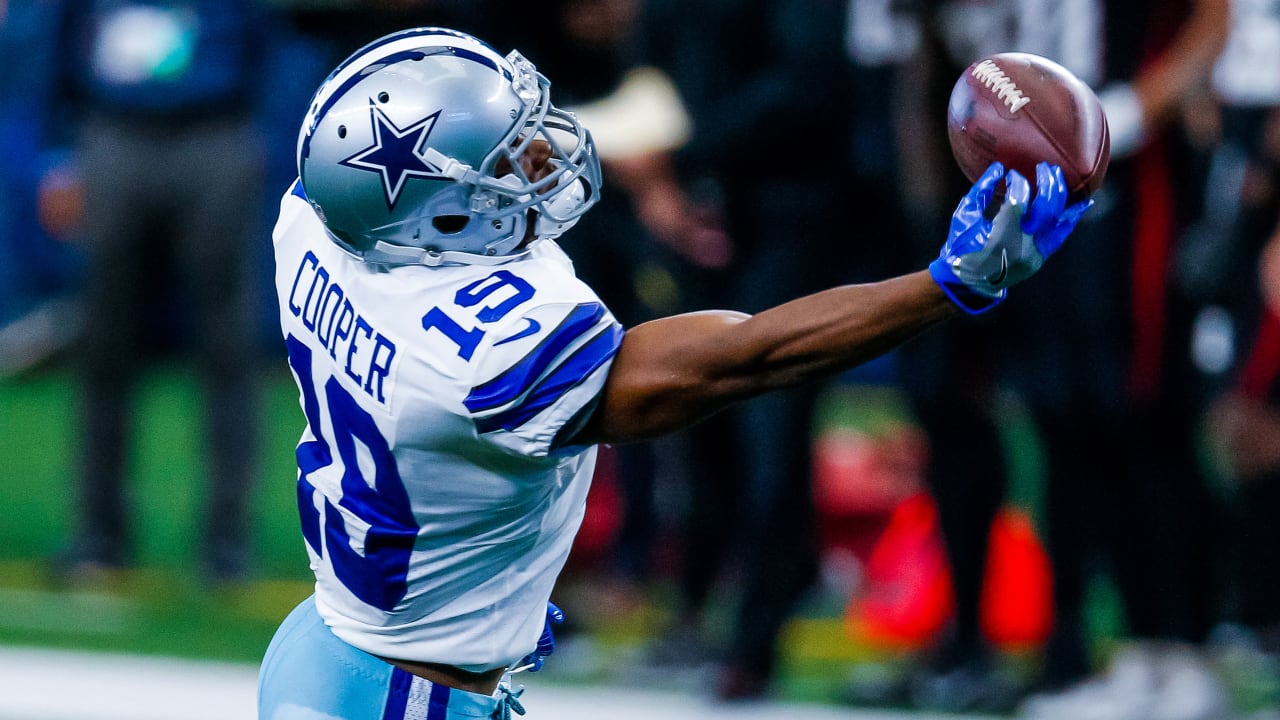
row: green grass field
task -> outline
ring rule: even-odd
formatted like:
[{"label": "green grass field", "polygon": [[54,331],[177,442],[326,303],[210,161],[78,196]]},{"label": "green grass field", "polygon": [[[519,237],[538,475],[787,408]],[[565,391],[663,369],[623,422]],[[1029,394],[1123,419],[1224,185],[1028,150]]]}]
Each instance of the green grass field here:
[{"label": "green grass field", "polygon": [[[59,365],[0,382],[0,554],[0,643],[119,651],[251,662],[258,661],[278,621],[310,591],[310,575],[295,519],[293,449],[303,425],[292,381],[285,367],[264,370],[260,379],[264,398],[259,478],[255,490],[254,579],[230,586],[206,587],[197,573],[199,512],[205,483],[199,385],[192,369],[173,361],[147,371],[138,391],[129,475],[136,539],[136,568],[69,585],[54,572],[54,561],[73,528],[75,453],[79,438],[74,377]],[[788,629],[789,661],[785,694],[813,700],[827,695],[848,664],[867,657],[866,650],[850,646],[839,630],[838,607],[820,608]],[[660,584],[641,608],[609,615],[607,623],[586,624],[596,650],[624,657],[634,653],[667,620]],[[838,408],[831,408],[824,422],[846,422]],[[584,673],[583,681],[608,679]],[[897,412],[887,405],[878,412]]]},{"label": "green grass field", "polygon": [[[310,591],[310,575],[295,518],[293,449],[303,425],[292,381],[284,364],[263,370],[260,380],[264,398],[258,481],[254,491],[255,565],[252,579],[235,585],[208,587],[197,574],[199,512],[205,483],[199,385],[192,369],[172,361],[147,371],[139,387],[129,473],[136,541],[136,567],[85,582],[67,584],[53,572],[53,562],[73,527],[75,450],[79,442],[75,386],[69,370],[59,365],[0,382],[0,635],[0,644],[92,649],[246,662],[258,662],[279,620]],[[840,622],[844,599],[820,593],[787,628],[779,691],[784,698],[807,701],[834,700],[850,672],[873,661],[891,665],[901,658],[852,643]],[[627,674],[626,665],[663,626],[672,611],[671,590],[660,580],[642,591],[640,604],[618,612],[592,611],[597,617],[578,619],[593,658],[590,669],[573,670],[567,657],[553,679],[571,682],[615,681]],[[890,389],[837,387],[822,407],[817,425],[873,425],[904,419],[902,403]],[[1037,472],[1034,438],[1014,425],[1009,446],[1020,477],[1034,477]],[[1014,489],[1019,501],[1034,504],[1035,479]],[[728,622],[730,598],[726,597],[720,622]]]},{"label": "green grass field", "polygon": [[73,528],[75,452],[79,439],[75,389],[69,372],[57,367],[0,383],[0,539],[0,642],[111,649],[256,662],[280,617],[309,592],[307,562],[295,528],[292,450],[302,426],[288,372],[263,373],[264,417],[259,481],[255,489],[255,581],[240,586],[209,588],[195,574],[201,499],[205,484],[199,386],[189,369],[171,364],[146,373],[138,392],[130,466],[130,496],[135,522],[137,568],[68,587],[53,571],[53,562]]}]

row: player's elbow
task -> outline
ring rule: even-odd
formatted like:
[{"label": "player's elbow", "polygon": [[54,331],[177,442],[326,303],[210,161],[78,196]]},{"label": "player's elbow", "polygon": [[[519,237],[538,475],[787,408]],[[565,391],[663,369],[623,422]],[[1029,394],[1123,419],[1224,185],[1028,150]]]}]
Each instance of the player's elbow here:
[{"label": "player's elbow", "polygon": [[753,363],[750,355],[736,350],[734,328],[750,316],[737,312],[716,311],[683,315],[643,324],[628,331],[613,362],[595,424],[605,441],[646,439],[682,429],[751,394],[750,383],[744,382],[743,368]]}]

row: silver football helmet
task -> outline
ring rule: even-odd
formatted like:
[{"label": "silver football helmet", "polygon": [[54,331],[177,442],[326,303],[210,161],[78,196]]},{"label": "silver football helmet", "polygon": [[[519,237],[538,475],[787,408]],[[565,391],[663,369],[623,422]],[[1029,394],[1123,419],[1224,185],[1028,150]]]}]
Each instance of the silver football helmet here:
[{"label": "silver football helmet", "polygon": [[[299,133],[297,159],[303,192],[338,245],[366,262],[392,264],[500,264],[524,255],[534,240],[555,238],[569,228],[599,199],[600,163],[591,136],[573,115],[550,104],[549,81],[515,50],[505,57],[475,37],[443,28],[415,28],[371,42],[338,66],[317,90]],[[521,161],[539,139],[550,145],[548,165],[534,178]]]}]

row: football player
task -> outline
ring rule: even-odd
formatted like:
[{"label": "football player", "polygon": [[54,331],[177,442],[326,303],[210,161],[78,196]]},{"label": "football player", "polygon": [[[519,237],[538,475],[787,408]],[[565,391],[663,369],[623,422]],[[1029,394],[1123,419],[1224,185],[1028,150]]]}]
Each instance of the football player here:
[{"label": "football player", "polygon": [[[588,130],[549,100],[549,81],[516,51],[504,56],[474,37],[443,28],[416,28],[378,39],[342,63],[319,88],[301,126],[297,151],[300,178],[282,198],[274,242],[281,325],[307,425],[297,449],[297,495],[302,533],[316,579],[315,593],[288,615],[266,652],[260,675],[259,718],[500,718],[523,710],[505,675],[538,667],[554,647],[550,626],[561,617],[548,600],[579,526],[599,444],[648,438],[687,426],[738,400],[826,377],[876,356],[962,310],[974,313],[992,308],[1060,246],[1090,202],[1068,206],[1062,171],[1042,164],[1035,184],[994,164],[959,203],[939,258],[926,269],[877,283],[837,287],[751,316],[726,310],[679,315],[624,329],[575,272],[556,240],[599,199],[600,164]],[[993,221],[984,215],[1001,180],[1008,188]]]}]

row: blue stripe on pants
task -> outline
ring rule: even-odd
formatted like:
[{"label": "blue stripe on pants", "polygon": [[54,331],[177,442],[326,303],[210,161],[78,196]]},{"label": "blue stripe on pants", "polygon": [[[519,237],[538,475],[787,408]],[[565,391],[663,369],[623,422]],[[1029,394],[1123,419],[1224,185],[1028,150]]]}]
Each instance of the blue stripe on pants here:
[{"label": "blue stripe on pants", "polygon": [[266,653],[260,672],[258,717],[262,720],[315,720],[319,718],[342,718],[346,720],[404,720],[406,714],[414,720],[478,720],[490,718],[500,702],[496,697],[433,685],[337,638],[319,616],[314,598],[307,598],[283,621]]},{"label": "blue stripe on pants", "polygon": [[449,687],[437,684],[433,684],[430,694],[428,712],[426,720],[446,720],[447,716],[448,706],[451,692]]},{"label": "blue stripe on pants", "polygon": [[387,697],[382,716],[383,720],[404,720],[410,690],[413,684],[414,676],[398,667],[393,669]]}]

